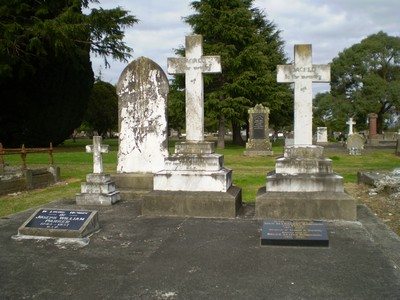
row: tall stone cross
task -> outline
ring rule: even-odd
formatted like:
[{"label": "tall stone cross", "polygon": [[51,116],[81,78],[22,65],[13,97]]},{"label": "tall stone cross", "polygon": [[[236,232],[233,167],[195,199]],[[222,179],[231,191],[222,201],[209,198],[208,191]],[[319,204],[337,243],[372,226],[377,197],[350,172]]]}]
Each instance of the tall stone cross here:
[{"label": "tall stone cross", "polygon": [[349,118],[349,120],[345,123],[349,126],[348,135],[354,134],[353,133],[353,125],[354,125],[357,123],[353,121],[353,118]]},{"label": "tall stone cross", "polygon": [[330,82],[330,65],[316,65],[312,64],[312,45],[309,44],[294,45],[294,65],[277,65],[277,81],[283,83],[294,83],[294,145],[312,145],[312,82]]},{"label": "tall stone cross", "polygon": [[109,151],[109,145],[101,144],[102,140],[102,136],[93,136],[93,145],[86,145],[86,152],[89,153],[93,153],[93,173],[95,174],[99,174],[103,173],[102,153],[108,153]]},{"label": "tall stone cross", "polygon": [[204,141],[204,95],[203,74],[210,73],[220,73],[221,69],[220,56],[203,56],[203,37],[200,35],[185,36],[185,48],[186,57],[182,58],[168,58],[168,63],[167,70],[169,74],[185,74],[185,86],[186,108],[186,140],[199,142]]}]

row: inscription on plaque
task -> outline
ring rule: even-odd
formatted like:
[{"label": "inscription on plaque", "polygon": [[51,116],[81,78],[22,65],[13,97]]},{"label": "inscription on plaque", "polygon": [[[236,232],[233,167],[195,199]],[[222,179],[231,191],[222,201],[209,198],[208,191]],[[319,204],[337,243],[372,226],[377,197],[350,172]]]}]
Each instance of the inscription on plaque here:
[{"label": "inscription on plaque", "polygon": [[253,116],[253,125],[254,139],[264,139],[266,138],[265,131],[265,114],[261,113],[254,113]]},{"label": "inscription on plaque", "polygon": [[304,246],[329,247],[329,240],[324,222],[315,221],[311,222],[307,221],[291,221],[271,220],[267,220],[263,222],[261,241],[261,245],[290,246]]},{"label": "inscription on plaque", "polygon": [[82,237],[98,229],[99,227],[97,211],[79,210],[49,209],[39,209],[18,229],[18,233],[24,235],[46,236],[55,237]]}]

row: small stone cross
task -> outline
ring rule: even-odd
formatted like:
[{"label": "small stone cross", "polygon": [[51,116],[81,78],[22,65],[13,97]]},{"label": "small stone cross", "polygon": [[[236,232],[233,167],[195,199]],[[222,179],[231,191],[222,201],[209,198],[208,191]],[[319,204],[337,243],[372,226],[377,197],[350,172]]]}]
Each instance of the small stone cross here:
[{"label": "small stone cross", "polygon": [[353,133],[353,125],[354,125],[357,123],[353,121],[353,118],[349,118],[349,120],[345,123],[348,125],[349,125],[348,135],[354,134]]},{"label": "small stone cross", "polygon": [[102,137],[100,136],[93,136],[93,145],[86,145],[86,152],[89,153],[93,153],[93,173],[96,174],[100,174],[103,172],[103,168],[102,153],[108,153],[109,151],[109,145],[102,144]]},{"label": "small stone cross", "polygon": [[330,82],[330,65],[318,65],[312,64],[312,45],[308,44],[294,45],[294,65],[277,65],[277,82],[288,83],[294,83],[294,145],[312,145],[312,82]]},{"label": "small stone cross", "polygon": [[199,142],[204,141],[204,93],[203,74],[210,73],[220,73],[222,69],[221,70],[220,56],[203,56],[203,37],[201,35],[185,36],[185,49],[186,57],[182,58],[168,58],[168,64],[167,69],[169,74],[185,74],[185,86],[186,108],[186,140]]}]

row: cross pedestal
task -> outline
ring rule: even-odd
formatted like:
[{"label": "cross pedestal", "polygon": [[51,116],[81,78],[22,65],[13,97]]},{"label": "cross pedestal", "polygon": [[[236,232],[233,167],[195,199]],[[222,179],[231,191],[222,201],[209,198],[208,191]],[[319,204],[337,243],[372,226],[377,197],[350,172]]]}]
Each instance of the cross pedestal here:
[{"label": "cross pedestal", "polygon": [[93,136],[93,145],[86,145],[86,153],[93,153],[93,173],[86,176],[86,182],[81,184],[81,193],[76,194],[76,203],[79,205],[112,205],[120,200],[120,192],[116,190],[115,183],[111,179],[111,175],[103,173],[102,153],[109,153],[109,145],[103,145],[101,136]]},{"label": "cross pedestal", "polygon": [[214,143],[204,141],[204,97],[203,74],[217,73],[221,72],[220,56],[203,56],[203,49],[202,45],[203,39],[201,35],[186,36],[185,58],[168,58],[168,74],[185,74],[186,120],[186,142],[176,143],[174,154],[165,159],[165,170],[154,174],[154,191],[144,196],[142,209],[142,213],[146,215],[179,215],[203,217],[235,217],[238,209],[241,205],[241,189],[232,186],[232,171],[224,168],[223,155],[214,154]]},{"label": "cross pedestal", "polygon": [[295,45],[295,65],[278,65],[277,82],[294,83],[294,145],[285,147],[283,156],[276,159],[275,171],[268,173],[265,187],[260,188],[256,197],[256,205],[255,212],[257,218],[266,219],[287,219],[356,220],[356,209],[355,200],[344,192],[343,178],[332,171],[332,161],[323,156],[323,147],[312,145],[312,82],[330,82],[330,65],[312,65],[311,45]]}]

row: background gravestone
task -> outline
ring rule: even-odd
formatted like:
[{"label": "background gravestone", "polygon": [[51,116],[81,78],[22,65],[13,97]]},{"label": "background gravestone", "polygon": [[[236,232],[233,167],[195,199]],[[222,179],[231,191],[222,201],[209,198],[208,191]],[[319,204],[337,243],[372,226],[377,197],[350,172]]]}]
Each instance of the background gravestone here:
[{"label": "background gravestone", "polygon": [[244,155],[251,156],[272,156],[273,154],[272,147],[269,138],[269,108],[265,107],[261,104],[257,104],[254,108],[250,108],[248,111],[249,115],[249,138],[246,144],[246,150],[244,151]]},{"label": "background gravestone", "polygon": [[361,134],[354,133],[350,135],[349,135],[347,139],[347,145],[348,153],[351,155],[361,155],[362,150],[364,149],[365,139]]},{"label": "background gravestone", "polygon": [[119,144],[117,174],[113,177],[121,193],[121,198],[127,200],[138,197],[153,189],[153,174],[164,169],[164,160],[168,155],[167,105],[167,99],[169,88],[167,77],[159,65],[145,57],[141,57],[127,65],[121,74],[117,86],[117,92],[119,99]]},{"label": "background gravestone", "polygon": [[317,127],[317,143],[326,143],[328,142],[327,131],[327,127]]}]

